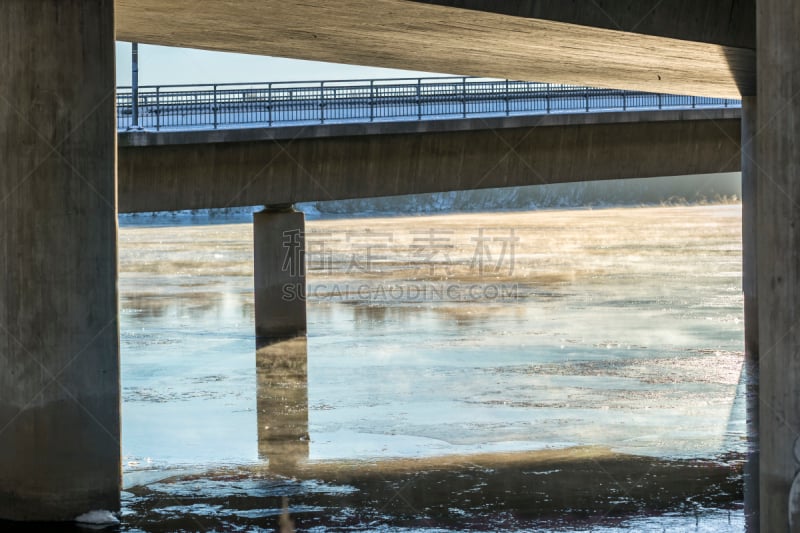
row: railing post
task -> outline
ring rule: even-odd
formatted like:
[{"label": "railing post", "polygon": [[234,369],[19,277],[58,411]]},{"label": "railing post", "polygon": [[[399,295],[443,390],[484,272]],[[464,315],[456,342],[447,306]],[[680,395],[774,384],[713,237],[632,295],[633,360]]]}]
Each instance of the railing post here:
[{"label": "railing post", "polygon": [[133,42],[132,45],[132,76],[131,101],[132,105],[131,112],[131,127],[129,128],[135,130],[140,129],[139,122],[139,99],[138,97],[139,93],[138,70],[138,43]]},{"label": "railing post", "polygon": [[545,95],[546,101],[546,110],[547,114],[551,114],[551,103],[550,99],[551,95],[551,84],[547,83]]},{"label": "railing post", "polygon": [[129,129],[139,129],[139,117],[138,94],[138,88],[133,88],[131,96],[131,125]]},{"label": "railing post", "polygon": [[217,90],[217,86],[218,85],[214,84],[213,89],[213,113],[214,117],[213,122],[214,129],[217,129],[218,125],[218,112],[217,105],[218,101]]},{"label": "railing post", "polygon": [[507,78],[505,81],[505,101],[506,115],[508,116],[510,113],[510,98],[509,85],[509,81]]},{"label": "railing post", "polygon": [[462,110],[463,118],[466,118],[467,114],[467,110],[466,89],[466,77],[462,77]]},{"label": "railing post", "polygon": [[271,81],[268,85],[268,98],[267,102],[268,118],[268,125],[272,127],[273,121],[273,102],[272,85]]},{"label": "railing post", "polygon": [[659,94],[657,94],[658,100],[658,109],[661,110],[662,108],[662,96],[659,92]]},{"label": "railing post", "polygon": [[589,89],[587,88],[586,87],[584,92],[585,94],[585,109],[588,114],[589,110]]},{"label": "railing post", "polygon": [[160,107],[160,87],[159,85],[156,89],[156,130],[159,131],[160,129],[160,121],[161,123],[160,116],[161,112]]},{"label": "railing post", "polygon": [[374,121],[375,102],[374,85],[374,80],[370,80],[370,98],[369,102],[370,108],[370,122]]},{"label": "railing post", "polygon": [[623,107],[623,111],[626,111],[627,109],[627,93],[624,91],[622,91],[622,97]]},{"label": "railing post", "polygon": [[324,125],[325,116],[324,112],[325,108],[324,81],[320,83],[320,105],[319,103],[320,111],[320,123]]},{"label": "railing post", "polygon": [[692,96],[692,108],[694,109],[696,106],[696,97],[694,96]]},{"label": "railing post", "polygon": [[419,77],[418,80],[416,91],[416,96],[418,111],[418,120],[422,120],[422,110],[421,87],[421,80]]}]

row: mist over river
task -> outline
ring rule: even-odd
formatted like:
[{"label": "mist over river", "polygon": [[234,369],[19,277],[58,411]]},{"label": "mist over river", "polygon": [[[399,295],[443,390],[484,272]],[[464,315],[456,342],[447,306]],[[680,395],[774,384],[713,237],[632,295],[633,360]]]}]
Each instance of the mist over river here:
[{"label": "mist over river", "polygon": [[741,468],[745,450],[740,205],[565,210],[307,221],[308,338],[255,346],[252,286],[252,226],[247,223],[123,225],[120,234],[124,487],[123,531],[227,530],[446,531],[478,530],[607,531],[739,531],[743,529]]}]

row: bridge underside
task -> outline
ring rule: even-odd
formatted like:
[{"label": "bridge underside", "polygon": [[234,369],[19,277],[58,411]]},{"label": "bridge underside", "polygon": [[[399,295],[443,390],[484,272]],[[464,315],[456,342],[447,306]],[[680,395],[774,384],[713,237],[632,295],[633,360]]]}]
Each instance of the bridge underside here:
[{"label": "bridge underside", "polygon": [[200,10],[192,0],[117,0],[117,39],[145,43],[465,75],[494,77],[681,94],[736,98],[755,90],[754,1],[668,0],[652,2],[519,2],[372,0],[340,0],[336,2],[305,2],[281,0],[242,0],[235,2],[206,2]]},{"label": "bridge underside", "polygon": [[501,2],[494,0],[411,0],[421,3],[453,7],[609,29],[678,39],[746,48],[755,48],[755,0],[599,0],[595,1],[577,0],[505,0]]}]

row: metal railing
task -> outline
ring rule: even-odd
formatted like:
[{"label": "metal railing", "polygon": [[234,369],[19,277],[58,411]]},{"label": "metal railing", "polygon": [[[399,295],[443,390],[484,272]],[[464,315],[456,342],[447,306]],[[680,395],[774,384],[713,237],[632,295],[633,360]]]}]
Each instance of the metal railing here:
[{"label": "metal railing", "polygon": [[[268,126],[313,123],[365,122],[486,116],[584,112],[622,110],[739,107],[739,100],[648,93],[531,82],[461,77],[299,82],[277,82],[233,84],[140,86],[138,90],[138,126],[145,129],[205,129],[252,125]],[[133,101],[131,87],[119,87],[117,94],[117,126],[121,131],[132,127]]]}]

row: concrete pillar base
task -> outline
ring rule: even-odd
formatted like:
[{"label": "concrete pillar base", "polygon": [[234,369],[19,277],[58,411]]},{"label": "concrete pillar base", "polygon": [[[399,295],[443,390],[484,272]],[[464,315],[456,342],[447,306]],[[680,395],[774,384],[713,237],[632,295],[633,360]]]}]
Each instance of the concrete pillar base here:
[{"label": "concrete pillar base", "polygon": [[286,206],[287,207],[268,208],[254,215],[254,262],[255,284],[255,313],[256,335],[258,339],[274,339],[287,338],[305,335],[307,328],[306,305],[305,264],[305,223],[304,214]]}]

